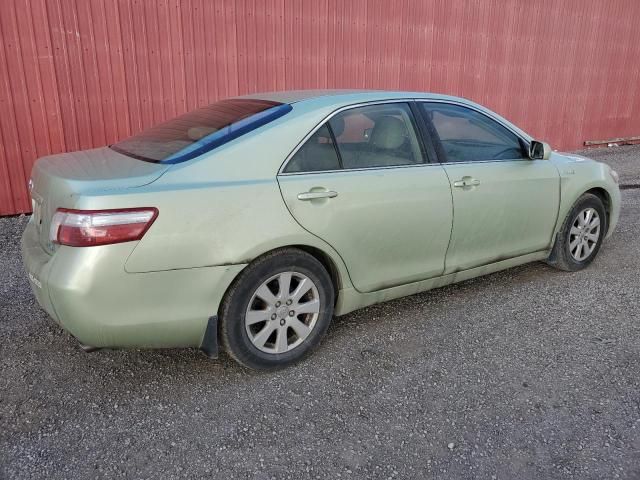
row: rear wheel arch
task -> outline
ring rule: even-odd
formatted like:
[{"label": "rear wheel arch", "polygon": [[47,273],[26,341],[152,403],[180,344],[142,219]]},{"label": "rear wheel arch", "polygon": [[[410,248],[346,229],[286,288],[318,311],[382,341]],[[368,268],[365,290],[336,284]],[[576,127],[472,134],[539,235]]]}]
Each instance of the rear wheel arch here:
[{"label": "rear wheel arch", "polygon": [[[315,255],[320,255],[317,251],[310,253],[305,246],[292,245],[275,248],[253,259],[236,277],[226,291],[218,308],[217,342],[222,345],[230,356],[243,365],[256,369],[268,369],[279,368],[300,360],[319,344],[333,316],[336,297],[334,283],[331,273],[331,264],[326,265]],[[244,320],[258,291],[272,279],[279,282],[284,278],[283,273],[287,273],[290,281],[291,274],[311,280],[311,286],[319,300],[319,308],[315,314],[318,327],[309,326],[311,333],[299,339],[302,343],[284,351],[276,350],[275,352],[263,351],[253,340],[263,334],[252,337]],[[279,347],[281,338],[290,338],[291,329],[298,333],[296,327],[288,323],[290,317],[299,318],[292,309],[287,316],[279,311],[283,308],[297,309],[301,304],[297,304],[298,300],[291,297],[295,292],[285,294],[286,304],[278,302],[270,307],[273,314],[253,322],[262,324],[270,338],[262,337],[263,341],[275,343]],[[270,322],[277,320],[276,315],[283,315],[279,322],[277,340],[271,340],[271,334],[275,329],[269,327]],[[272,299],[273,303],[281,296],[273,297],[276,292],[272,287],[267,286],[271,291],[271,297],[258,294],[259,299]],[[265,308],[255,308],[259,315]],[[306,310],[299,313],[303,315],[312,313]],[[265,282],[261,287],[255,288],[261,282]],[[282,291],[282,282],[278,289]],[[248,295],[254,290],[253,296]],[[281,337],[284,331],[286,337]],[[323,261],[330,261],[328,257]]]},{"label": "rear wheel arch", "polygon": [[311,255],[321,263],[330,275],[334,288],[335,295],[334,304],[337,299],[337,295],[343,284],[340,275],[339,269],[333,259],[325,252],[319,248],[305,245],[294,245],[285,248],[293,248],[301,250]]},{"label": "rear wheel arch", "polygon": [[[276,255],[280,252],[284,252],[294,250],[302,251],[314,257],[325,269],[329,275],[334,289],[334,307],[337,302],[339,291],[343,287],[344,283],[340,270],[336,262],[330,255],[320,248],[304,244],[294,244],[290,245],[285,245],[270,249],[254,257],[248,264],[251,264],[268,256]],[[223,301],[226,296],[235,282],[235,279],[227,288],[223,296]]]}]

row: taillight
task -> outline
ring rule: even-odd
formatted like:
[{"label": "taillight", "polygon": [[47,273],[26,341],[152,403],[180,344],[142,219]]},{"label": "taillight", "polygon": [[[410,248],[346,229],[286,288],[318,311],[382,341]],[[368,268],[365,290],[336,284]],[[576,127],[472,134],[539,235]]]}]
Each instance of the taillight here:
[{"label": "taillight", "polygon": [[53,217],[50,232],[50,240],[58,244],[76,247],[82,247],[104,245],[140,240],[152,224],[159,213],[155,207],[144,208],[117,209],[111,210],[86,210],[58,209]]}]

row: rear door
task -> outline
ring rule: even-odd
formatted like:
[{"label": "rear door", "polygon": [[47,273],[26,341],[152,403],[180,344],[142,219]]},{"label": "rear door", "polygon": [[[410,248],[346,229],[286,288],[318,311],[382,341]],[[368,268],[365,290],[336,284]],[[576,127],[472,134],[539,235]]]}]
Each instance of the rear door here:
[{"label": "rear door", "polygon": [[284,199],[291,213],[304,228],[333,246],[344,260],[356,290],[367,292],[441,275],[452,224],[452,203],[449,182],[442,166],[426,163],[411,109],[407,103],[386,103],[344,109],[310,135],[285,166],[278,179]]},{"label": "rear door", "polygon": [[451,182],[454,207],[454,218],[451,240],[447,255],[445,273],[450,273],[550,248],[560,200],[559,172],[549,160],[530,160],[526,152],[527,145],[516,134],[496,120],[477,110],[461,105],[443,102],[420,102],[420,107],[437,145],[438,156]]}]

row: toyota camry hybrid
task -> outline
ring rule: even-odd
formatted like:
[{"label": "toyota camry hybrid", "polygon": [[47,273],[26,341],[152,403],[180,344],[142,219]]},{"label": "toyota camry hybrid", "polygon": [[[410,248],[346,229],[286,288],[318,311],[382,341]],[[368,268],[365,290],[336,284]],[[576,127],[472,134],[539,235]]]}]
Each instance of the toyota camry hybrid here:
[{"label": "toyota camry hybrid", "polygon": [[617,174],[606,165],[575,155],[557,153],[498,115],[466,99],[433,94],[377,91],[295,91],[253,95],[223,100],[180,116],[107,147],[43,157],[34,164],[30,185],[34,212],[22,237],[22,255],[31,287],[41,307],[86,349],[130,347],[197,347],[214,357],[220,346],[242,365],[257,369],[279,368],[299,360],[319,344],[334,315],[534,261],[544,261],[563,270],[576,271],[590,264],[617,223],[621,204]]}]

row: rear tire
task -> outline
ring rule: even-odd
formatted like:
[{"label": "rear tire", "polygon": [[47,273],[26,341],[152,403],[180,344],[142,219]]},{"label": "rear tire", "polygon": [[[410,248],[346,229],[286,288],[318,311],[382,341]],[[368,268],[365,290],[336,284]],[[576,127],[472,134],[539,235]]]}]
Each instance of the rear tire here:
[{"label": "rear tire", "polygon": [[559,269],[566,271],[576,271],[587,267],[595,258],[600,248],[608,227],[606,212],[602,200],[596,195],[585,193],[576,202],[568,214],[557,236],[550,258],[547,263]]},{"label": "rear tire", "polygon": [[220,308],[220,336],[222,344],[230,356],[246,367],[258,370],[271,370],[291,365],[308,355],[320,342],[332,320],[334,304],[334,290],[330,275],[319,261],[309,254],[298,249],[288,248],[274,251],[255,260],[243,270],[227,292]]}]

